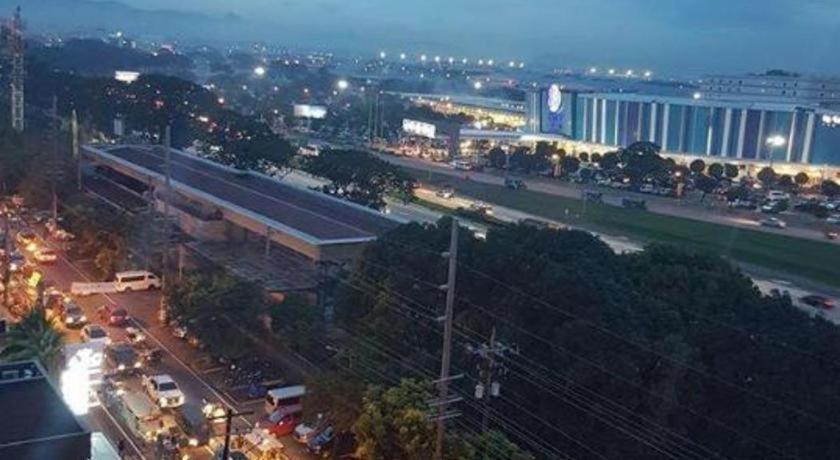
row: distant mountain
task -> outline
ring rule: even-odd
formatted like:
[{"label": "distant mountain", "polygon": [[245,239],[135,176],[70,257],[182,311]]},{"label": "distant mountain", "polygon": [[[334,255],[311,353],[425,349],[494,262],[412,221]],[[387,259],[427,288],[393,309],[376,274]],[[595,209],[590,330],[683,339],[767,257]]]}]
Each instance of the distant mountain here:
[{"label": "distant mountain", "polygon": [[249,36],[246,21],[235,15],[214,16],[199,13],[162,10],[145,10],[131,7],[115,1],[67,0],[0,0],[0,16],[9,16],[17,5],[21,5],[23,17],[28,29],[33,33],[88,34],[121,30],[130,36],[141,37],[149,39],[181,39],[185,40],[200,39],[206,42],[217,42],[256,38],[256,33]]}]

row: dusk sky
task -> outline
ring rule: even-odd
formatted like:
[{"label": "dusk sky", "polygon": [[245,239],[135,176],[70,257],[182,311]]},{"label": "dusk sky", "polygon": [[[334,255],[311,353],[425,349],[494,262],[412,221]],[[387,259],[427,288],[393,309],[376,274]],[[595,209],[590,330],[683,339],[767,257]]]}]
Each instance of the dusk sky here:
[{"label": "dusk sky", "polygon": [[840,62],[834,49],[840,38],[840,1],[832,0],[427,0],[179,0],[120,0],[135,7],[149,9],[173,9],[214,14],[234,13],[259,26],[254,30],[263,30],[266,38],[282,40],[298,46],[310,45],[374,53],[380,49],[445,55],[494,56],[498,59],[523,59],[530,62],[556,62],[558,66],[586,66],[590,65],[643,67],[679,73],[713,71],[757,71],[774,68],[804,71],[840,73]]}]

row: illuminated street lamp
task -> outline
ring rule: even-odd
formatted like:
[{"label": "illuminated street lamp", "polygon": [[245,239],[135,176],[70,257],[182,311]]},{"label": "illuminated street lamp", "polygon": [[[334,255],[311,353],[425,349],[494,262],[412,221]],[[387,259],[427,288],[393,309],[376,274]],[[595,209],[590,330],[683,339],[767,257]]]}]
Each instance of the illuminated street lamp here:
[{"label": "illuminated street lamp", "polygon": [[780,135],[770,135],[766,140],[766,145],[770,148],[768,152],[769,157],[769,161],[770,167],[772,167],[774,159],[776,149],[783,147],[786,143],[785,137]]},{"label": "illuminated street lamp", "polygon": [[422,62],[426,62],[427,58],[428,57],[424,54],[423,53],[420,57],[420,59]]},{"label": "illuminated street lamp", "polygon": [[560,175],[560,161],[561,157],[558,153],[554,153],[551,157],[554,164],[554,167],[553,176],[556,177]]},{"label": "illuminated street lamp", "polygon": [[399,56],[400,60],[405,60],[406,58],[406,53],[402,52]]},{"label": "illuminated street lamp", "polygon": [[596,72],[597,74],[597,69],[596,67],[592,67],[589,69],[589,73],[595,74]]},{"label": "illuminated street lamp", "polygon": [[648,70],[644,72],[644,77],[646,78],[650,78],[652,76],[652,72],[649,70]]},{"label": "illuminated street lamp", "polygon": [[483,86],[482,82],[480,81],[475,81],[473,85],[475,90],[481,90]]},{"label": "illuminated street lamp", "polygon": [[609,69],[608,71],[609,75],[614,75],[615,73],[615,69]]},{"label": "illuminated street lamp", "polygon": [[692,96],[694,100],[697,100],[701,98],[702,96],[703,95],[699,92],[694,92]]},{"label": "illuminated street lamp", "polygon": [[339,80],[336,84],[338,90],[342,91],[346,90],[349,86],[349,82],[347,80],[341,79],[343,80]]},{"label": "illuminated street lamp", "polygon": [[266,72],[266,68],[262,66],[258,66],[253,69],[254,74],[258,77],[262,77],[265,76]]}]

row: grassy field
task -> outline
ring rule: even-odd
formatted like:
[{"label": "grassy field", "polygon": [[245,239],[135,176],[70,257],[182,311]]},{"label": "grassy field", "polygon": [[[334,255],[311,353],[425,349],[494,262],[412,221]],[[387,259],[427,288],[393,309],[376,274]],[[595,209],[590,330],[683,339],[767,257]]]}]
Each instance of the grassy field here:
[{"label": "grassy field", "polygon": [[705,222],[601,204],[585,203],[581,200],[562,197],[524,190],[512,191],[501,186],[465,181],[453,176],[406,168],[406,170],[427,183],[452,185],[461,194],[492,203],[584,228],[618,236],[622,235],[648,242],[655,241],[711,251],[735,260],[810,279],[840,288],[840,246],[832,244]]}]

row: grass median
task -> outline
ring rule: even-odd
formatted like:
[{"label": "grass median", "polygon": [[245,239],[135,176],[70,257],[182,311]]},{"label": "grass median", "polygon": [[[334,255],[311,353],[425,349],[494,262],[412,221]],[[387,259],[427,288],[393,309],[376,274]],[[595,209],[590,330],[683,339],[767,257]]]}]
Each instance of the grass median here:
[{"label": "grass median", "polygon": [[572,225],[610,234],[627,236],[647,242],[661,242],[711,251],[735,260],[810,279],[840,288],[840,246],[833,244],[666,215],[602,204],[586,203],[582,200],[525,190],[512,191],[501,186],[465,180],[449,175],[408,168],[403,168],[426,183],[451,185],[460,193],[470,197]]}]

